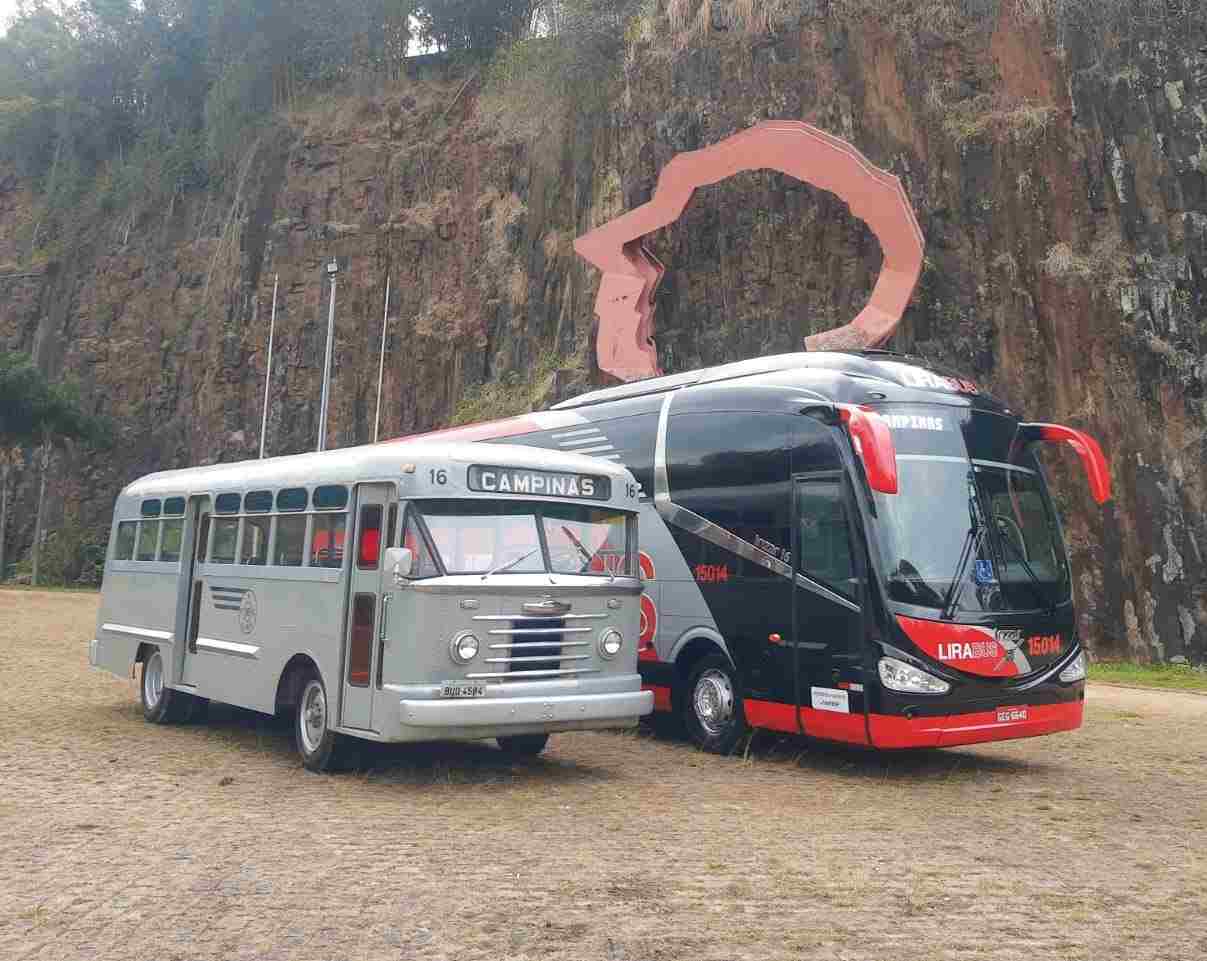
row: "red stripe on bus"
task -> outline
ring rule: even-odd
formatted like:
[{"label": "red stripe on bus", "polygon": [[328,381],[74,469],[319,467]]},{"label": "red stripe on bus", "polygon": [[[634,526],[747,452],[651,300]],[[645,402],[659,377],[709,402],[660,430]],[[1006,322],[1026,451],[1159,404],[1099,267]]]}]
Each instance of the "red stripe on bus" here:
[{"label": "red stripe on bus", "polygon": [[670,712],[672,710],[671,689],[665,686],[647,684],[642,686],[643,690],[653,691],[654,695],[654,711]]},{"label": "red stripe on bus", "polygon": [[[818,738],[856,744],[867,744],[863,713],[846,714],[839,712],[818,710],[811,708],[800,708],[800,716],[806,735]],[[747,722],[751,726],[790,733],[798,733],[792,705],[755,700],[744,700],[743,707]]]}]

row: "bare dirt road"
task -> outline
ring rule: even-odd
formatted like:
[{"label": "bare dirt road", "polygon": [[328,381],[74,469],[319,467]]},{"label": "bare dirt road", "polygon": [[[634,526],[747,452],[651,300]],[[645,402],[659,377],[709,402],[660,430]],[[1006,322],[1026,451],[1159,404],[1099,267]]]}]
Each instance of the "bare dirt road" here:
[{"label": "bare dirt road", "polygon": [[0,959],[590,959],[644,961],[735,959],[1200,959],[1207,958],[1207,697],[1094,687],[1085,727],[1077,733],[994,746],[891,757],[823,749],[790,739],[758,738],[748,758],[720,759],[645,734],[560,734],[542,760],[510,764],[488,745],[396,749],[373,755],[369,772],[329,777],[306,773],[295,758],[289,731],[243,712],[219,708],[204,726],[157,728],[142,722],[135,685],[88,669],[86,651],[94,626],[96,595],[0,592]]}]

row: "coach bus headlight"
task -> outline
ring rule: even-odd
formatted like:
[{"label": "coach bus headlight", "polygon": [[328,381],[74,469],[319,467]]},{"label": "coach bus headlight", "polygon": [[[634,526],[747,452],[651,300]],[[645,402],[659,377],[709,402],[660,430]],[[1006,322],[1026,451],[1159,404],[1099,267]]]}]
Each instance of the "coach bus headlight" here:
[{"label": "coach bus headlight", "polygon": [[945,694],[951,689],[949,683],[896,658],[882,657],[877,664],[882,685],[891,690],[904,693],[931,694]]},{"label": "coach bus headlight", "polygon": [[619,653],[623,645],[623,637],[621,633],[614,629],[608,629],[603,632],[600,637],[598,646],[600,654],[607,658],[613,658]]},{"label": "coach bus headlight", "polygon": [[453,661],[459,664],[467,664],[476,657],[479,651],[479,639],[470,632],[464,632],[455,636],[450,645],[450,655]]},{"label": "coach bus headlight", "polygon": [[1087,663],[1084,651],[1080,651],[1074,660],[1059,673],[1059,681],[1066,683],[1071,683],[1085,679],[1087,671]]}]

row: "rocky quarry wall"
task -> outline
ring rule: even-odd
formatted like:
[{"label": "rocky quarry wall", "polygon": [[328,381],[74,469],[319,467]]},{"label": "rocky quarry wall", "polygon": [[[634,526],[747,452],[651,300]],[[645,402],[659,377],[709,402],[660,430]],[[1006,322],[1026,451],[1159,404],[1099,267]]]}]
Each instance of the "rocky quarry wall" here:
[{"label": "rocky quarry wall", "polygon": [[[524,410],[605,382],[594,364],[592,303],[598,278],[572,252],[575,235],[648,198],[660,167],[677,152],[714,142],[762,118],[802,118],[844,138],[903,179],[928,241],[925,272],[893,346],[957,368],[1030,418],[1065,422],[1100,438],[1115,473],[1115,503],[1097,508],[1072,455],[1048,455],[1072,548],[1083,636],[1099,655],[1207,660],[1207,280],[1207,29],[1199,18],[1176,32],[1153,24],[1097,44],[1005,5],[987,27],[945,30],[884,20],[809,19],[776,35],[675,49],[636,37],[624,60],[622,93],[602,113],[569,113],[533,142],[522,140],[483,115],[473,74],[439,66],[375,96],[328,97],[265,125],[223,193],[190,195],[134,223],[116,218],[88,234],[69,258],[31,263],[17,246],[35,208],[28,186],[0,173],[0,349],[32,351],[48,371],[76,376],[91,404],[119,418],[121,443],[102,457],[68,456],[52,477],[51,529],[105,527],[119,486],[146,471],[257,455],[273,278],[280,281],[267,448],[270,455],[311,449],[315,439],[327,311],[322,265],[340,260],[329,445],[371,441],[385,278],[392,278],[382,437]],[[652,239],[654,252],[670,267],[656,306],[659,359],[668,372],[799,348],[803,335],[847,322],[865,302],[880,264],[876,241],[837,199],[779,175],[750,173],[700,192],[684,217]],[[35,477],[21,473],[9,545],[30,544]]]}]

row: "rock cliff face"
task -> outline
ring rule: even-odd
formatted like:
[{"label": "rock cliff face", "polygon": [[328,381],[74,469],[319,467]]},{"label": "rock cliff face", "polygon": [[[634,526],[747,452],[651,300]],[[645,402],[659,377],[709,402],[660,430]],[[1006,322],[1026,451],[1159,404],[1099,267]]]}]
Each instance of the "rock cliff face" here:
[{"label": "rock cliff face", "polygon": [[[95,404],[122,419],[123,443],[90,464],[78,458],[56,477],[52,525],[105,523],[117,487],[149,469],[256,456],[274,276],[280,279],[268,433],[270,455],[314,446],[328,302],[321,268],[334,256],[340,263],[330,445],[371,441],[386,276],[392,285],[381,437],[526,409],[602,382],[592,355],[594,277],[570,249],[575,234],[648,197],[660,167],[677,152],[713,142],[762,118],[803,118],[849,140],[905,182],[928,240],[926,270],[895,344],[962,371],[1030,417],[1081,426],[1100,438],[1115,471],[1115,504],[1095,507],[1072,455],[1049,456],[1075,560],[1083,635],[1099,654],[1207,660],[1207,355],[1207,28],[1199,18],[1094,37],[1016,12],[1027,4],[1000,4],[1000,12],[959,27],[828,16],[747,43],[722,37],[683,52],[636,40],[624,64],[624,91],[606,115],[568,119],[532,146],[513,144],[479,114],[474,77],[436,71],[374,98],[332,98],[264,129],[224,196],[191,196],[139,224],[93,230],[69,259],[22,267],[14,241],[33,212],[26,184],[0,178],[0,347],[33,351],[48,370],[76,375]],[[803,335],[844,323],[863,305],[878,270],[880,252],[869,232],[834,198],[778,175],[749,173],[699,193],[685,217],[653,240],[656,254],[670,266],[655,317],[661,365],[670,371],[799,348]],[[32,511],[19,511],[9,541],[29,545]],[[27,471],[17,498],[28,506],[35,484]]]}]

